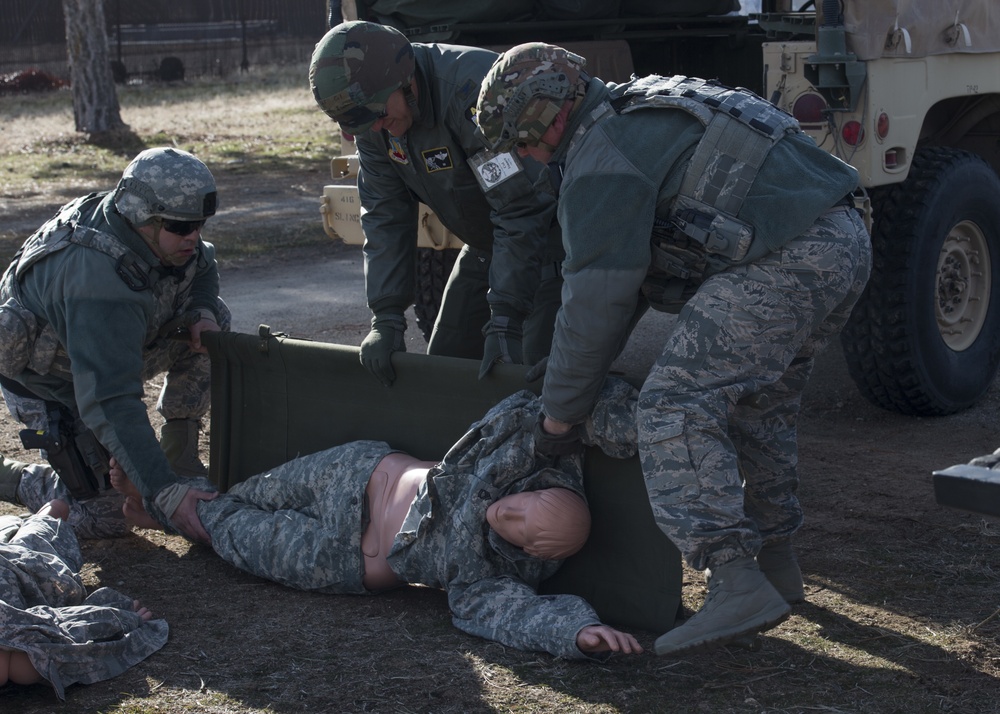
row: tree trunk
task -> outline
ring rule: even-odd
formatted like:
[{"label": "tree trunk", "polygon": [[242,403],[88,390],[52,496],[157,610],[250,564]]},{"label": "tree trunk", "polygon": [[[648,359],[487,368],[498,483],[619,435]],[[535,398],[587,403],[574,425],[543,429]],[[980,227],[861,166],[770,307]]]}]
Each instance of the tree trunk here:
[{"label": "tree trunk", "polygon": [[71,78],[76,131],[97,134],[128,128],[122,120],[109,60],[106,27],[102,0],[62,0],[66,26],[66,39]]}]

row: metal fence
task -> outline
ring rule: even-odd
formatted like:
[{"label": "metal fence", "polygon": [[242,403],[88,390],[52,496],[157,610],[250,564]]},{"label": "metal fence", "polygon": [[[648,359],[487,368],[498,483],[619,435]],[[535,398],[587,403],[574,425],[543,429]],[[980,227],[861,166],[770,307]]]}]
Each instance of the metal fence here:
[{"label": "metal fence", "polygon": [[[144,79],[174,79],[209,74],[225,75],[260,65],[307,61],[314,45],[329,26],[325,0],[104,0],[110,58],[117,81]],[[0,0],[0,74],[9,74],[31,68],[41,69],[63,78],[70,76],[65,43],[65,25],[61,0]]]}]

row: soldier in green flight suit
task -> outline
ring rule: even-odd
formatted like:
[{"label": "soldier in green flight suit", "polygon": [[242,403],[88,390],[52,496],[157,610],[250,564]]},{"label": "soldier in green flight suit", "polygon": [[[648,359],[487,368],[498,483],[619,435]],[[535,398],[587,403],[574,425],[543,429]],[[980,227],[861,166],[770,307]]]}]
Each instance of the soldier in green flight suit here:
[{"label": "soldier in green flight suit", "polygon": [[405,310],[414,302],[418,207],[421,202],[430,207],[446,227],[466,243],[448,281],[427,353],[482,360],[481,377],[497,362],[533,364],[548,353],[561,287],[559,269],[562,253],[550,178],[545,167],[525,167],[513,153],[494,154],[486,150],[472,117],[480,82],[497,55],[484,49],[451,45],[410,43],[398,30],[373,23],[356,21],[334,26],[314,49],[309,81],[318,104],[346,133],[355,136],[360,160],[358,187],[361,202],[367,300],[373,314],[371,331],[361,345],[361,362],[387,386],[395,379],[389,355],[404,350]]}]

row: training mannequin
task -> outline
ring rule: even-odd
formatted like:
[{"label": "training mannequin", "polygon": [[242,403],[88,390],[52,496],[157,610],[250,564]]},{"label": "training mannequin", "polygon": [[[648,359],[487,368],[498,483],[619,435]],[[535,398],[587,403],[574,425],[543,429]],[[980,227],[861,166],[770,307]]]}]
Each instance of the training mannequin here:
[{"label": "training mannequin", "polygon": [[[590,605],[576,595],[538,595],[537,586],[585,543],[590,524],[584,496],[581,456],[539,456],[534,447],[534,427],[539,415],[539,398],[523,391],[499,403],[435,464],[397,453],[385,441],[356,441],[298,458],[239,483],[198,508],[216,553],[239,569],[299,589],[338,594],[364,594],[409,583],[445,589],[455,626],[466,632],[524,650],[539,650],[567,658],[595,657],[610,652],[642,652],[634,637],[603,625]],[[616,458],[628,457],[635,451],[634,387],[610,379],[584,439]],[[143,525],[139,499],[126,498],[126,515],[137,525]],[[128,495],[127,478],[115,464],[112,468],[112,483]]]},{"label": "training mannequin", "polygon": [[504,540],[517,546],[532,556],[547,560],[561,560],[577,553],[585,544],[590,532],[591,519],[586,503],[579,495],[568,489],[560,488],[548,488],[507,495],[490,505],[486,513],[488,523]]},{"label": "training mannequin", "polygon": [[371,521],[362,534],[361,547],[364,559],[364,585],[367,589],[376,591],[403,584],[392,571],[387,562],[386,557],[423,480],[435,462],[424,462],[406,454],[395,452],[385,456],[373,471],[366,488],[366,494]]},{"label": "training mannequin", "polygon": [[[590,528],[590,513],[583,498],[568,489],[551,488],[507,495],[490,505],[486,514],[489,525],[501,538],[532,556],[548,560],[562,560],[578,552],[586,542]],[[415,499],[420,483],[426,479],[429,471],[437,462],[423,461],[401,452],[392,452],[384,457],[373,471],[365,490],[370,520],[361,537],[361,548],[364,560],[363,584],[368,591],[379,591],[405,584],[392,571],[387,562],[387,556]],[[124,513],[128,524],[139,528],[161,529],[160,524],[142,510],[141,497],[117,463],[112,461],[111,482],[125,497]]]},{"label": "training mannequin", "polygon": [[[520,548],[530,555],[544,559],[563,559],[576,553],[583,547],[590,530],[590,515],[585,502],[580,496],[567,489],[554,488],[508,495],[491,504],[487,510],[487,523],[506,541]],[[387,556],[423,481],[436,462],[422,461],[401,452],[393,452],[382,459],[373,471],[366,488],[366,493],[371,521],[363,532],[361,541],[364,564],[363,583],[368,590],[377,591],[403,584],[388,565]],[[140,504],[133,500],[133,507]]]},{"label": "training mannequin", "polygon": [[[39,682],[43,678],[31,662],[26,652],[0,647],[0,687],[8,683],[27,685]],[[65,521],[69,518],[69,505],[63,501],[54,500],[42,507],[36,515],[49,517]]]},{"label": "training mannequin", "polygon": [[68,523],[70,504],[54,499],[26,518],[0,516],[0,685],[47,683],[62,700],[69,685],[94,683],[116,676],[162,647],[167,641],[169,627],[138,602],[104,586],[88,594],[79,574],[84,564],[77,539]]}]

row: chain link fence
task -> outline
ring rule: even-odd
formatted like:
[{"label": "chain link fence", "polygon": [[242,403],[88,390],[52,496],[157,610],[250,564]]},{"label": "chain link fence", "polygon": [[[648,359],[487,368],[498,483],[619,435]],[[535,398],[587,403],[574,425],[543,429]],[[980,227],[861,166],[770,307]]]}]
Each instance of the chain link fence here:
[{"label": "chain link fence", "polygon": [[[324,0],[104,0],[109,54],[116,81],[124,82],[154,79],[175,80],[202,75],[225,75],[261,65],[307,62],[313,47],[328,27],[328,7]],[[38,68],[65,80],[69,78],[62,0],[4,0],[0,20],[0,75],[6,75]]]}]

